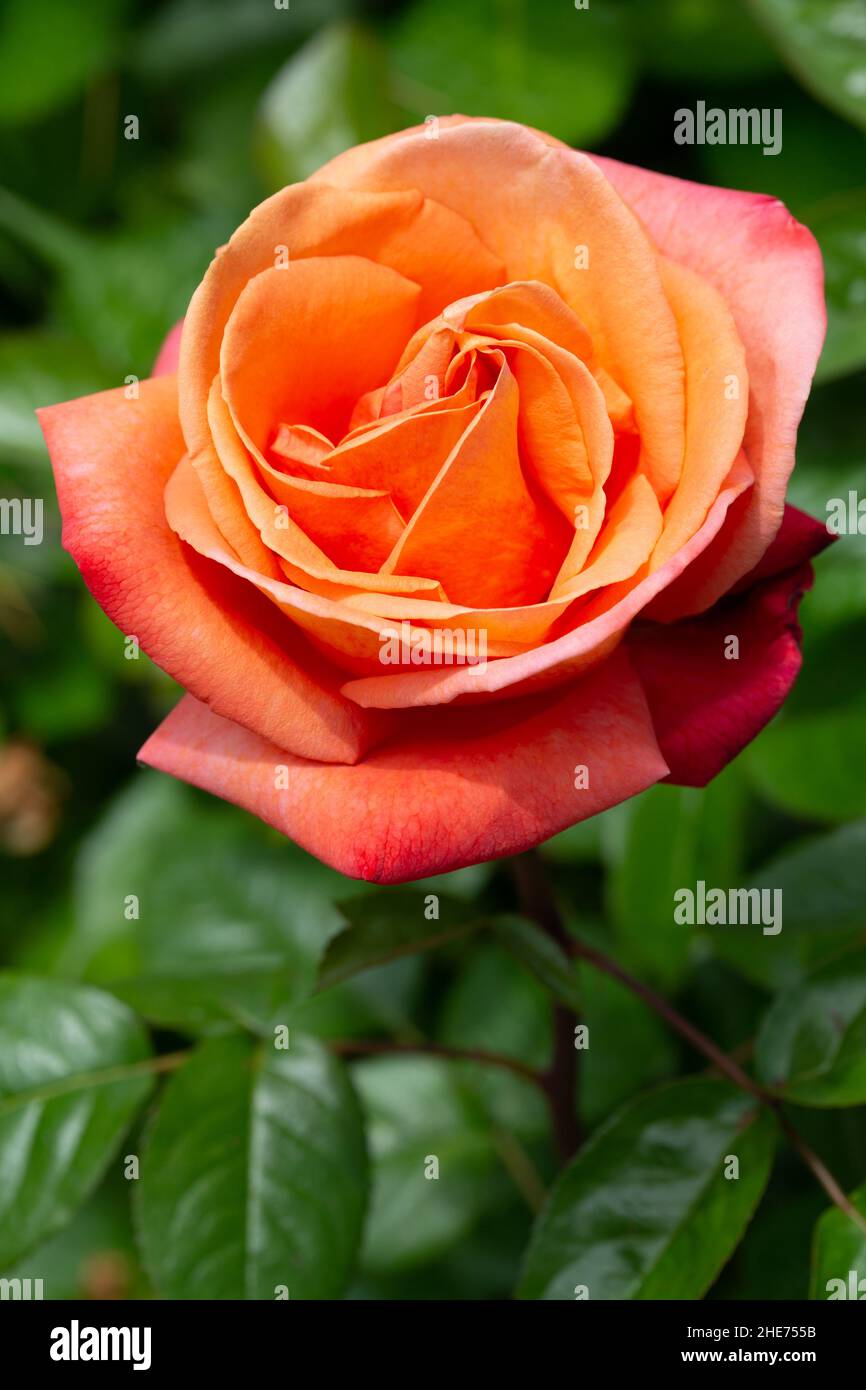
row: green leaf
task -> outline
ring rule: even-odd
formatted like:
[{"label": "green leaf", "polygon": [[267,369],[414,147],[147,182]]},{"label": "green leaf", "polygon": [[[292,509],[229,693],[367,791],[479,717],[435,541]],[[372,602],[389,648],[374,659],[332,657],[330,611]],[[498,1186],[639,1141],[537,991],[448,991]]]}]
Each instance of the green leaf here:
[{"label": "green leaf", "polygon": [[152,1020],[195,1030],[228,1020],[264,1032],[314,987],[319,958],[329,938],[342,924],[332,898],[345,891],[345,880],[278,835],[271,835],[235,809],[202,799],[169,778],[143,773],[133,781],[86,840],[79,858],[76,892],[77,931],[68,945],[64,965],[110,987]]},{"label": "green leaf", "polygon": [[695,884],[697,877],[696,852],[702,793],[693,789],[657,786],[626,803],[608,838],[607,855],[610,870],[607,887],[610,913],[618,936],[639,973],[647,975],[663,989],[672,990],[684,976],[695,933],[674,921],[674,892],[679,888]]},{"label": "green leaf", "polygon": [[825,381],[866,365],[866,316],[863,311],[866,300],[866,189],[852,193],[842,194],[804,212],[804,219],[818,240],[823,254],[825,273],[825,293],[828,317],[827,337],[819,364],[818,379]]},{"label": "green leaf", "polygon": [[[366,1116],[373,1175],[372,1201],[365,1232],[362,1267],[371,1273],[404,1270],[429,1262],[453,1247],[469,1233],[490,1204],[498,1164],[491,1129],[460,1087],[458,1066],[431,1058],[407,1056],[370,1059],[354,1066],[353,1075]],[[438,1177],[429,1176],[432,1158],[438,1161]]]},{"label": "green leaf", "polygon": [[344,14],[352,0],[282,0],[278,7],[276,0],[263,4],[258,0],[175,0],[172,4],[157,9],[140,34],[130,57],[134,70],[145,80],[152,82],[169,82],[216,65],[237,65],[238,61],[259,50],[278,51],[284,46],[290,47],[319,26]]},{"label": "green leaf", "polygon": [[[724,1082],[690,1078],[665,1087],[634,1102],[600,1129],[558,1179],[537,1221],[517,1296],[533,1299],[574,1299],[577,1287],[585,1285],[590,1299],[699,1299],[713,1283],[745,1230],[769,1177],[776,1132],[771,1118],[755,1101]],[[739,1159],[739,1177],[724,1176],[731,1156]]]},{"label": "green leaf", "polygon": [[816,97],[860,126],[866,128],[866,16],[858,0],[751,0],[753,11],[776,43],[783,58],[792,71]]},{"label": "green leaf", "polygon": [[771,72],[779,65],[774,52],[761,30],[744,7],[729,0],[658,0],[649,5],[643,0],[631,0],[627,10],[629,23],[634,31],[643,63],[651,70],[665,77],[693,83],[697,79],[732,79],[742,81],[750,76]]},{"label": "green leaf", "polygon": [[678,1049],[670,1031],[653,1011],[622,984],[584,962],[580,966],[583,1002],[580,1019],[588,1028],[588,1046],[580,1055],[579,1101],[581,1117],[588,1128],[593,1128],[635,1094],[669,1078],[677,1071]]},{"label": "green leaf", "polygon": [[470,6],[459,0],[417,0],[398,17],[392,32],[392,60],[399,78],[399,94],[421,119],[430,114],[494,115],[534,126],[568,142],[588,144],[599,141],[612,130],[626,110],[633,84],[634,60],[619,15],[606,6],[594,5],[583,12],[557,0],[477,0]]},{"label": "green leaf", "polygon": [[427,912],[433,910],[431,896],[416,890],[403,889],[395,891],[383,891],[340,902],[337,907],[343,920],[338,934],[330,941],[319,970],[318,989],[327,989],[358,973],[400,957],[436,948],[467,935],[482,926],[482,918],[464,903],[435,894],[437,918],[428,918]]},{"label": "green leaf", "polygon": [[[478,1048],[516,1059],[539,1069],[549,1065],[552,1047],[552,1017],[549,993],[505,951],[489,943],[474,947],[444,1001],[437,1036],[442,1043],[459,1048]],[[531,1141],[549,1133],[549,1113],[542,1093],[532,1082],[496,1066],[468,1063],[460,1065],[459,1076],[467,1081],[484,1106],[487,1116],[502,1128]]]},{"label": "green leaf", "polygon": [[778,934],[765,936],[759,928],[720,927],[711,931],[716,953],[733,964],[756,983],[774,990],[793,985],[819,964],[864,940],[863,902],[866,898],[866,821],[858,821],[827,834],[794,842],[752,876],[749,886],[781,892],[783,930]]},{"label": "green leaf", "polygon": [[293,1034],[286,1051],[236,1035],[207,1040],[169,1083],[145,1145],[137,1194],[138,1229],[146,1263],[161,1296],[173,1299],[275,1299],[284,1285],[291,1299],[327,1299],[339,1296],[348,1278],[360,1239],[367,1188],[367,1169],[361,1113],[344,1069],[319,1043]]},{"label": "green leaf", "polygon": [[573,964],[560,947],[552,938],[528,921],[517,916],[503,915],[495,918],[492,925],[494,935],[559,1001],[575,1011],[579,1011],[581,1003],[577,974]]},{"label": "green leaf", "polygon": [[116,50],[120,17],[125,7],[125,0],[90,0],[85,4],[70,4],[65,0],[39,0],[39,5],[27,0],[5,0],[0,28],[0,122],[26,121],[42,115],[71,97],[106,66]]},{"label": "green leaf", "polygon": [[22,1260],[4,1271],[4,1277],[43,1281],[43,1297],[50,1300],[96,1298],[141,1298],[149,1296],[136,1254],[131,1222],[129,1183],[119,1170],[110,1175],[68,1225],[48,1240],[39,1244]]},{"label": "green leaf", "polygon": [[756,1043],[756,1068],[761,1079],[791,1101],[812,1106],[845,1106],[866,1103],[866,948],[841,956],[777,997],[765,1017]]},{"label": "green leaf", "polygon": [[[831,822],[853,820],[866,815],[866,781],[860,773],[866,759],[866,716],[861,695],[847,703],[842,700],[841,694],[834,710],[800,711],[793,705],[783,711],[746,752],[745,764],[755,785],[772,803],[797,816]],[[849,643],[845,645],[856,662],[858,649]],[[807,650],[803,661],[808,673],[810,657]],[[835,671],[832,665],[824,678]]]},{"label": "green leaf", "polygon": [[[853,1285],[853,1296],[859,1301],[866,1297],[866,1233],[855,1224],[847,1214],[834,1206],[822,1214],[815,1226],[812,1249],[810,1291],[809,1296],[812,1300],[851,1298]],[[860,1214],[866,1219],[866,1184],[850,1195],[852,1203]]]},{"label": "green leaf", "polygon": [[5,189],[0,189],[0,231],[6,232],[48,266],[57,279],[56,309],[59,321],[116,373],[114,384],[121,386],[127,374],[147,377],[166,333],[184,314],[190,298],[215,251],[233,229],[224,212],[192,214],[188,211],[135,222],[112,234],[86,234]]},{"label": "green leaf", "polygon": [[138,1065],[150,1056],[144,1030],[121,1003],[100,991],[65,982],[7,973],[0,976],[0,1168],[4,1176],[0,1207],[0,1269],[7,1266],[68,1222],[96,1185],[151,1087],[151,1079]]},{"label": "green leaf", "polygon": [[355,26],[339,24],[321,31],[287,62],[264,93],[261,105],[260,156],[272,188],[302,180],[343,150],[388,133],[406,124],[405,114],[389,96],[389,78],[385,57],[373,35]]},{"label": "green leaf", "polygon": [[5,333],[0,338],[0,445],[3,455],[26,464],[47,464],[47,454],[44,441],[34,412],[37,406],[45,406],[115,385],[97,356],[87,345],[71,335],[31,331]]}]

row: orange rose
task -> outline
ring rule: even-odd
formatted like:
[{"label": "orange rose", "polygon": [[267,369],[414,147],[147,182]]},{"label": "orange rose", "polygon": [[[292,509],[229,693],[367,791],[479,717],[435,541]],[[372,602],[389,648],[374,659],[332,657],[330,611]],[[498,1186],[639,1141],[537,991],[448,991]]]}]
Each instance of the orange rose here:
[{"label": "orange rose", "polygon": [[773,199],[697,186],[573,151],[512,123],[451,118],[434,131],[410,131],[352,150],[261,204],[214,259],[188,308],[179,353],[170,341],[136,402],[119,389],[41,411],[64,516],[64,539],[100,605],[190,692],[141,750],[142,760],[245,806],[345,873],[393,883],[520,850],[663,779],[701,785],[717,772],[779,708],[800,663],[794,603],[811,578],[807,559],[828,539],[823,528],[783,504],[796,432],[824,332],[821,261],[814,239]]}]

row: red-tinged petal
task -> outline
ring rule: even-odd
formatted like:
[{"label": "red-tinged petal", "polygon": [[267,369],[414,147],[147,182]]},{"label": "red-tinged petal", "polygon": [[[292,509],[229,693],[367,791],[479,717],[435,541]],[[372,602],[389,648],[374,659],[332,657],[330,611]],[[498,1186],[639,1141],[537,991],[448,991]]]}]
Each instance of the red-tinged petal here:
[{"label": "red-tinged petal", "polygon": [[347,762],[357,759],[381,729],[334,689],[333,673],[252,588],[186,549],[167,525],[163,496],[166,481],[184,450],[178,419],[176,377],[168,376],[141,382],[139,400],[128,400],[123,387],[44,409],[38,412],[53,463],[63,521],[63,544],[76,561],[94,597],[124,634],[137,636],[143,649],[167,672],[218,711],[305,757]]},{"label": "red-tinged petal", "polygon": [[754,569],[735,586],[731,592],[736,594],[767,578],[778,575],[801,565],[828,547],[836,539],[827,529],[825,525],[792,505],[786,505],[782,525],[768,550]]},{"label": "red-tinged petal", "polygon": [[[141,749],[141,760],[245,807],[345,874],[385,883],[398,883],[525,850],[562,829],[638,793],[665,776],[668,769],[657,748],[643,694],[627,659],[619,652],[608,663],[565,691],[496,709],[438,711],[406,719],[401,734],[350,769],[294,759],[269,742],[217,715],[187,696]],[[587,768],[589,785],[576,790],[578,766]]]},{"label": "red-tinged petal", "polygon": [[[673,624],[648,624],[633,628],[626,643],[646,693],[660,746],[671,770],[669,780],[679,785],[702,786],[713,778],[758,734],[783,704],[801,666],[800,631],[796,616],[799,599],[812,583],[812,567],[807,563],[757,584],[741,597],[722,600],[705,614]],[[733,637],[738,640],[738,656],[731,657]]]}]

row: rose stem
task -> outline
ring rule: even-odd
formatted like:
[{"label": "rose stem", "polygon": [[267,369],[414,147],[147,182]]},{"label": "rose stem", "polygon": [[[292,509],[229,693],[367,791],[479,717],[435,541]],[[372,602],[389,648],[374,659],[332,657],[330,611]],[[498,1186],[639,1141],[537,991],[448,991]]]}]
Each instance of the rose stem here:
[{"label": "rose stem", "polygon": [[[564,1004],[557,1003],[554,1010],[553,1058],[549,1069],[543,1076],[557,1148],[563,1161],[568,1161],[580,1146],[581,1135],[577,1117],[577,1091],[579,1079],[578,1054],[575,1044],[576,1014]],[[558,909],[544,865],[536,851],[531,850],[515,858],[512,863],[522,910],[568,954],[571,947],[571,940]]]}]

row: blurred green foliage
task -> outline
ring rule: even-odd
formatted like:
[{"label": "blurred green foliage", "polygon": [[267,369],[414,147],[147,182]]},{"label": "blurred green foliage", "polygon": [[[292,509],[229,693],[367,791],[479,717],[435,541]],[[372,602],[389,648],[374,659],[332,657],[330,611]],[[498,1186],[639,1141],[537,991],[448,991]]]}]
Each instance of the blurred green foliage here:
[{"label": "blurred green foliage", "polygon": [[[289,1225],[303,1254],[292,1296],[484,1298],[569,1292],[573,1261],[613,1297],[782,1297],[825,1296],[826,1281],[863,1257],[863,1235],[835,1208],[819,1219],[810,1277],[810,1236],[826,1200],[740,1094],[693,1074],[702,1064],[639,998],[588,966],[578,973],[512,914],[513,889],[501,865],[389,892],[349,884],[247,816],[135,767],[135,752],[178,693],[146,659],[125,660],[122,638],[94,606],[62,549],[52,482],[32,408],[144,376],[214,251],[259,199],[351,144],[451,110],[516,118],[632,163],[780,196],[820,240],[827,268],[829,336],[802,428],[791,500],[823,518],[829,500],[866,486],[866,39],[862,8],[845,0],[611,0],[580,12],[560,0],[292,1],[286,8],[260,0],[5,1],[0,18],[0,476],[2,494],[44,498],[46,537],[41,547],[0,536],[0,863],[0,1045],[0,1172],[8,1181],[14,1136],[43,1106],[43,1167],[13,1174],[17,1204],[0,1200],[1,1272],[45,1279],[47,1297],[271,1295],[282,1267],[279,1231]],[[544,850],[571,931],[661,990],[723,1046],[756,1057],[757,1074],[798,1107],[796,1120],[866,1213],[866,969],[866,538],[852,534],[818,560],[816,592],[804,601],[805,671],[783,713],[705,792],[660,788],[552,840]],[[552,999],[577,992],[594,1043],[582,1060],[580,1118],[592,1141],[555,1187],[521,1265],[535,1214],[556,1171],[546,1110],[529,1081],[502,1068],[410,1054],[339,1062],[322,1043],[367,1038],[490,1051],[542,1068],[552,1053]],[[784,886],[785,930],[779,938],[708,928],[685,935],[670,920],[673,887],[696,881]],[[673,111],[696,103],[783,109],[783,151],[770,159],[754,146],[675,146]],[[649,1222],[630,1281],[604,1262],[638,1190],[635,1160],[648,1126],[666,1135],[666,1163],[648,1151],[646,1170],[668,1212],[697,1215],[680,1246]],[[158,1112],[138,1060],[193,1045],[194,1057],[166,1082]],[[262,1070],[250,1069],[263,1039],[284,1016],[305,1042]],[[716,1162],[743,1127],[753,1162],[743,1185],[720,1181]],[[88,1116],[82,1142],[64,1167],[52,1148]],[[244,1274],[240,1251],[254,1219],[261,1263]],[[140,1185],[121,1179],[122,1154],[143,1154]],[[145,1260],[132,1241],[129,1190],[134,1187]],[[428,1156],[437,1155],[448,1181],[418,1181]],[[179,1193],[194,1193],[205,1169],[212,1185],[177,1216]],[[440,893],[439,921],[423,922],[426,893]],[[257,1135],[245,1161],[232,1141],[239,1129]],[[61,1077],[67,1089],[45,1105],[44,1085]],[[56,1048],[61,1008],[68,1047]]]}]

